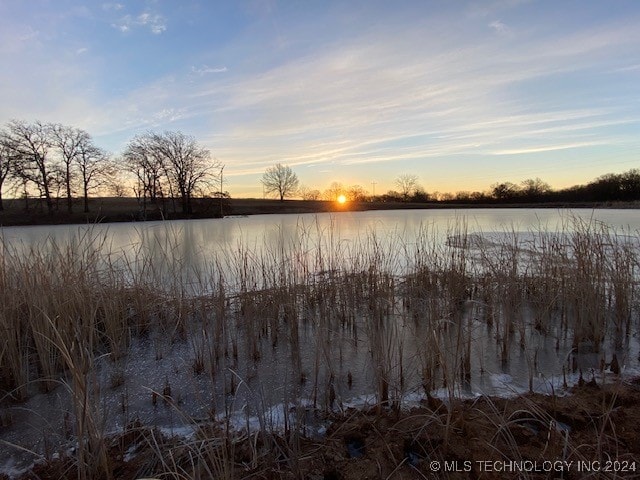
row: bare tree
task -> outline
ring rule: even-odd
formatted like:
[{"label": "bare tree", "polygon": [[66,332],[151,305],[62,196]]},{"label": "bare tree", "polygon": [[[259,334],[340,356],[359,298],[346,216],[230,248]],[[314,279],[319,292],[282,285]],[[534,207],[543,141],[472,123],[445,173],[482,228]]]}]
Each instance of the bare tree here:
[{"label": "bare tree", "polygon": [[445,192],[440,194],[439,195],[439,201],[444,202],[449,202],[453,200],[455,198],[453,193],[449,192]]},{"label": "bare tree", "polygon": [[497,200],[501,201],[512,200],[520,194],[520,188],[515,184],[511,182],[503,182],[491,185],[491,195]]},{"label": "bare tree", "polygon": [[321,194],[320,190],[316,189],[311,189],[310,187],[306,186],[301,186],[298,190],[299,195],[300,195],[303,200],[319,200],[321,196]]},{"label": "bare tree", "polygon": [[285,166],[281,164],[276,164],[276,165],[267,169],[263,175],[262,182],[266,192],[270,194],[274,193],[278,195],[281,202],[286,197],[293,195],[296,191],[298,187],[299,181],[296,175],[289,166]]},{"label": "bare tree", "polygon": [[80,152],[80,144],[86,141],[88,134],[82,130],[58,124],[50,125],[51,139],[53,144],[57,149],[60,156],[62,175],[62,182],[65,188],[68,213],[72,213],[72,199],[73,165],[76,158]]},{"label": "bare tree", "polygon": [[10,148],[10,140],[5,132],[0,132],[0,211],[4,211],[4,207],[2,197],[2,192],[3,188],[13,172],[16,159],[17,158],[12,148]]},{"label": "bare tree", "polygon": [[53,202],[51,192],[55,179],[55,166],[49,155],[49,151],[53,146],[50,133],[50,127],[37,121],[32,124],[17,120],[12,120],[7,126],[7,144],[11,154],[16,157],[15,172],[22,180],[27,194],[27,185],[30,181],[40,191],[40,196],[45,198],[48,214],[53,214]]},{"label": "bare tree", "polygon": [[105,151],[95,146],[90,136],[86,132],[81,138],[78,147],[78,153],[74,158],[75,165],[78,170],[83,197],[83,212],[89,213],[89,192],[94,189],[106,184],[115,174],[116,169],[114,164]]},{"label": "bare tree", "polygon": [[395,180],[395,185],[398,189],[403,201],[408,201],[409,197],[413,194],[417,187],[418,176],[411,174],[402,174]]},{"label": "bare tree", "polygon": [[418,185],[415,188],[412,195],[412,201],[415,202],[425,202],[429,201],[430,197],[430,196],[425,190],[423,187]]},{"label": "bare tree", "polygon": [[527,179],[521,182],[521,195],[529,200],[534,201],[538,201],[544,195],[551,191],[551,186],[537,177],[534,179]]},{"label": "bare tree", "polygon": [[338,182],[332,182],[329,188],[325,191],[324,195],[326,200],[332,201],[336,201],[340,195],[344,194],[344,188],[342,184]]},{"label": "bare tree", "polygon": [[172,202],[177,198],[180,198],[182,212],[188,214],[193,212],[192,199],[195,192],[202,190],[204,185],[215,181],[220,167],[217,160],[211,158],[210,151],[198,145],[194,137],[188,136],[180,132],[170,132],[158,133],[148,132],[134,138],[127,147],[123,156],[125,168],[136,176],[137,183],[133,190],[141,201],[145,212],[147,198],[156,205],[159,198],[165,199],[165,192],[163,188],[167,189]]},{"label": "bare tree", "polygon": [[216,160],[212,159],[209,150],[199,146],[194,137],[185,135],[181,132],[165,132],[161,134],[150,134],[149,139],[154,153],[159,159],[172,191],[177,192],[181,200],[182,213],[187,214],[192,213],[192,198],[195,191],[203,183],[214,180],[216,176],[215,172],[220,168]]},{"label": "bare tree", "polygon": [[154,204],[157,204],[158,196],[162,195],[161,190],[161,183],[163,172],[163,166],[157,154],[154,150],[150,134],[135,136],[127,146],[123,154],[122,161],[124,169],[134,174],[136,179],[136,183],[133,188],[136,196],[141,205],[143,217],[146,214],[148,200]]},{"label": "bare tree", "polygon": [[367,193],[362,186],[358,185],[353,185],[348,188],[346,195],[349,201],[354,202],[358,202],[363,201],[367,198]]},{"label": "bare tree", "polygon": [[126,196],[129,190],[123,183],[122,179],[121,179],[117,169],[114,169],[113,174],[108,176],[105,180],[105,184],[108,192],[115,197],[122,198]]}]

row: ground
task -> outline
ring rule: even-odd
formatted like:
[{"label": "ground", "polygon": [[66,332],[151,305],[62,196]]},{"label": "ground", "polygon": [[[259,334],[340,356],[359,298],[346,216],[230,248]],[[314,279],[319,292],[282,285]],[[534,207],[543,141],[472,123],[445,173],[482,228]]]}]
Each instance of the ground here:
[{"label": "ground", "polygon": [[[572,388],[569,395],[525,395],[511,399],[480,397],[447,405],[432,397],[426,398],[421,406],[408,411],[374,408],[367,411],[351,410],[331,415],[331,424],[322,439],[301,438],[295,435],[250,435],[233,442],[224,439],[221,428],[204,427],[196,440],[189,443],[167,438],[140,425],[133,425],[123,434],[110,440],[109,461],[112,477],[120,479],[147,477],[168,478],[208,478],[213,474],[219,478],[291,479],[325,480],[444,478],[462,479],[471,478],[495,479],[500,478],[640,478],[640,380],[634,380],[601,386],[592,381]],[[63,459],[38,466],[23,479],[47,479],[78,478],[72,459]],[[213,439],[218,447],[206,451],[201,447]],[[138,451],[131,459],[124,452]],[[97,475],[92,478],[109,478]]]}]

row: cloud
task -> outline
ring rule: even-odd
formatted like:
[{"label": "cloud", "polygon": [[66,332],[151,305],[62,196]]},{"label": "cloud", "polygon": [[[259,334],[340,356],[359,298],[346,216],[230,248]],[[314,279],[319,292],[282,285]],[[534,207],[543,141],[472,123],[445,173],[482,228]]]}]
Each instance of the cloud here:
[{"label": "cloud", "polygon": [[[585,72],[616,54],[616,48],[623,45],[619,24],[597,30],[597,40],[584,43],[594,32],[587,29],[569,34],[560,33],[544,42],[522,40],[518,45],[498,44],[487,39],[468,38],[461,42],[445,36],[437,40],[418,42],[420,33],[406,29],[403,36],[386,35],[384,31],[356,36],[348,42],[337,41],[329,48],[319,49],[249,77],[237,77],[228,83],[202,81],[190,95],[202,109],[225,118],[224,126],[209,140],[221,157],[232,160],[239,170],[258,173],[275,160],[296,165],[333,161],[336,165],[395,164],[406,162],[433,162],[446,157],[523,155],[593,147],[612,143],[609,131],[617,125],[639,123],[632,118],[620,120],[625,106],[603,99],[589,102],[588,106],[552,96],[558,92],[531,96],[526,89],[539,80],[557,80],[580,69]],[[637,36],[622,27],[628,45],[633,45]],[[591,87],[588,82],[580,87],[587,96]],[[491,28],[504,31],[508,28],[500,22]],[[540,145],[533,135],[543,135],[545,144]]]},{"label": "cloud", "polygon": [[490,23],[489,26],[492,29],[498,34],[501,35],[510,35],[512,32],[510,28],[505,24],[502,22],[498,20],[497,20]]},{"label": "cloud", "polygon": [[29,27],[27,27],[22,33],[18,34],[17,39],[20,42],[27,42],[31,40],[33,40],[39,37],[40,33],[38,30],[34,30],[33,28]]},{"label": "cloud", "polygon": [[592,142],[579,142],[567,144],[537,146],[525,147],[514,149],[501,150],[490,152],[494,155],[518,155],[536,153],[540,153],[552,151],[572,149],[605,145],[609,142],[601,141],[594,141]]},{"label": "cloud", "polygon": [[631,65],[615,69],[610,73],[620,73],[631,72],[640,71],[640,64],[634,64],[636,65]]},{"label": "cloud", "polygon": [[151,123],[155,126],[161,125],[168,122],[174,122],[183,118],[184,113],[181,109],[171,108],[165,108],[152,115]]},{"label": "cloud", "polygon": [[220,73],[224,73],[228,71],[228,68],[225,66],[212,68],[205,65],[203,65],[200,67],[193,66],[191,70],[193,74],[194,73],[198,75],[212,74]]},{"label": "cloud", "polygon": [[[586,46],[578,40],[591,36],[589,30],[543,41],[514,45],[491,42],[490,37],[458,39],[445,35],[431,41],[421,37],[429,28],[406,29],[402,37],[382,31],[361,34],[274,64],[270,68],[248,74],[203,64],[191,67],[190,76],[165,78],[132,92],[112,108],[114,118],[128,117],[118,125],[142,125],[193,121],[205,125],[218,124],[213,134],[206,128],[190,130],[238,171],[258,173],[275,161],[299,165],[332,161],[337,165],[390,164],[401,162],[431,161],[452,156],[498,156],[550,152],[608,144],[607,130],[620,123],[621,107],[603,100],[591,102],[588,108],[561,101],[544,103],[546,97],[531,97],[519,87],[540,79],[559,77],[578,68],[586,69],[611,55],[613,46],[620,46],[621,37],[605,29],[598,30],[600,40]],[[545,145],[537,144],[535,135],[544,136]],[[547,43],[554,43],[556,51],[547,53]],[[137,105],[137,110],[127,110],[123,105]]]},{"label": "cloud", "polygon": [[160,15],[147,12],[140,14],[137,18],[137,22],[139,25],[146,26],[155,34],[160,34],[166,30],[166,20]]},{"label": "cloud", "polygon": [[474,2],[470,2],[468,9],[468,13],[473,16],[486,16],[502,11],[514,9],[524,4],[530,3],[532,0],[492,0],[494,1]]},{"label": "cloud", "polygon": [[112,10],[118,11],[123,9],[124,5],[120,3],[113,3],[109,2],[107,3],[103,3],[102,6],[103,10],[109,11]]},{"label": "cloud", "polygon": [[83,48],[78,48],[75,53],[77,54],[75,55],[81,55],[88,52],[90,50],[86,47],[81,47]]},{"label": "cloud", "polygon": [[128,33],[137,27],[141,27],[149,29],[154,34],[160,34],[167,30],[167,25],[166,20],[162,15],[149,12],[145,12],[135,17],[129,14],[122,17],[115,23],[112,24],[112,27],[117,29],[124,33]]},{"label": "cloud", "polygon": [[132,17],[129,15],[127,15],[123,17],[116,23],[111,24],[112,27],[117,29],[124,33],[128,33],[131,29],[132,23]]}]

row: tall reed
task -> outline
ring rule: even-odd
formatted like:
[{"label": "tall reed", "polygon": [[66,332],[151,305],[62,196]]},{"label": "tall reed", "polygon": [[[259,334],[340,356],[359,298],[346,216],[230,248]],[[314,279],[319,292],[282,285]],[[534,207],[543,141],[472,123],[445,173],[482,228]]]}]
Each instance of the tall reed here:
[{"label": "tall reed", "polygon": [[[353,242],[342,241],[333,223],[324,231],[319,224],[301,224],[293,237],[277,231],[264,246],[241,241],[231,254],[213,256],[205,269],[190,272],[187,262],[178,255],[181,231],[147,236],[132,257],[118,257],[107,249],[106,239],[89,232],[65,246],[51,242],[27,250],[3,244],[0,260],[0,328],[4,340],[0,348],[0,387],[3,399],[24,400],[38,387],[50,391],[63,381],[71,392],[79,449],[78,466],[85,478],[110,467],[105,463],[101,412],[101,386],[96,379],[96,358],[103,357],[119,363],[127,358],[133,337],[162,338],[168,345],[186,343],[189,347],[188,374],[207,375],[214,390],[209,399],[213,413],[227,410],[238,393],[238,384],[249,386],[262,398],[246,408],[263,413],[268,402],[294,404],[296,413],[301,413],[300,398],[309,397],[315,409],[338,411],[354,387],[375,394],[378,407],[398,406],[406,392],[422,389],[427,394],[446,386],[450,402],[484,370],[478,359],[492,338],[500,361],[506,367],[516,351],[529,358],[531,386],[536,373],[537,347],[531,343],[531,333],[554,336],[558,349],[562,338],[577,349],[607,349],[606,340],[614,336],[619,344],[632,333],[637,317],[638,244],[602,225],[574,220],[562,232],[508,230],[497,236],[472,232],[462,219],[443,236],[425,224],[409,244],[399,232],[383,237],[373,231]],[[278,393],[264,391],[257,374],[274,358],[288,386]],[[213,443],[206,445],[207,467],[225,475],[233,448]],[[288,426],[292,447],[299,443],[303,425]],[[350,358],[362,359],[363,366],[356,369]]]}]

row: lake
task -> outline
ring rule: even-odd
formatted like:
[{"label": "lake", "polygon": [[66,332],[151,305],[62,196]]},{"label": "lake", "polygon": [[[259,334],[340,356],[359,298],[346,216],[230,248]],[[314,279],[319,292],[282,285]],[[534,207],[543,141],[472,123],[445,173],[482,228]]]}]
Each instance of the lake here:
[{"label": "lake", "polygon": [[111,261],[119,262],[125,259],[128,266],[133,269],[142,256],[157,271],[173,276],[177,267],[186,275],[185,282],[193,282],[192,274],[215,271],[226,277],[231,277],[230,268],[225,268],[226,261],[236,256],[239,251],[250,251],[258,255],[296,248],[312,249],[321,246],[348,250],[356,243],[374,235],[378,240],[392,248],[401,245],[414,245],[418,237],[426,229],[435,236],[436,241],[444,241],[454,230],[463,226],[467,233],[515,232],[523,234],[533,231],[566,231],[571,228],[571,220],[577,218],[587,223],[607,225],[620,233],[635,235],[640,229],[640,211],[632,209],[488,209],[393,210],[292,215],[259,215],[206,220],[183,220],[160,222],[10,227],[0,228],[0,236],[4,247],[24,251],[34,247],[40,248],[53,240],[59,245],[73,245],[81,239],[91,238],[103,254],[108,254]]}]

